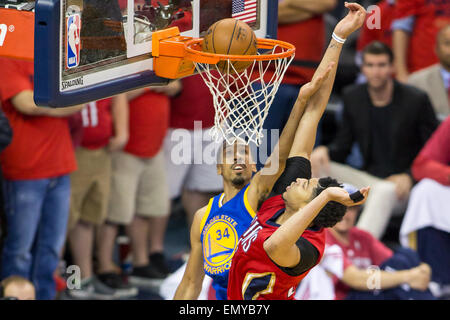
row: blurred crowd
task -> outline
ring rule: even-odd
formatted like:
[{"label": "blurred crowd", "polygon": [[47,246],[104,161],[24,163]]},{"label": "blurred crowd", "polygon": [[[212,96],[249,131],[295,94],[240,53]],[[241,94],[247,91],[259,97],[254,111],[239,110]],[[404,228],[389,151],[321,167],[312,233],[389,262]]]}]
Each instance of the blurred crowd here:
[{"label": "blurred crowd", "polygon": [[[188,230],[196,211],[222,190],[222,180],[213,164],[200,161],[196,151],[212,145],[208,131],[214,124],[214,109],[211,94],[199,75],[174,81],[165,86],[140,89],[84,105],[55,109],[37,107],[33,100],[33,63],[0,58],[0,154],[2,189],[0,205],[0,266],[0,296],[31,299],[54,299],[61,296],[76,299],[127,299],[136,297],[141,286],[159,287],[175,272],[165,247],[166,232],[176,205],[182,207]],[[311,156],[312,171],[315,177],[331,176],[343,183],[349,191],[369,185],[372,191],[363,207],[350,207],[343,221],[327,231],[327,245],[323,260],[302,282],[297,292],[297,299],[450,299],[450,201],[450,93],[450,1],[404,0],[359,0],[368,11],[365,26],[346,40],[332,95],[318,132],[317,144]],[[293,43],[297,50],[264,123],[264,129],[282,131],[302,85],[309,81],[320,61],[335,25],[346,12],[342,0],[279,0],[278,39]],[[68,277],[59,266],[63,263],[77,267],[74,277]]]}]

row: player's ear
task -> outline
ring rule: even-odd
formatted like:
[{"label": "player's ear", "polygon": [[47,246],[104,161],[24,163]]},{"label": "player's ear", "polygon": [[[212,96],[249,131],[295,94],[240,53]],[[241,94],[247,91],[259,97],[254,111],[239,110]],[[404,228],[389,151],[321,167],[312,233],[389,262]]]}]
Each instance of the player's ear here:
[{"label": "player's ear", "polygon": [[251,164],[251,166],[252,172],[256,173],[257,172],[257,168],[255,163]]},{"label": "player's ear", "polygon": [[220,175],[222,175],[222,164],[217,164],[216,166],[217,170],[217,174]]}]

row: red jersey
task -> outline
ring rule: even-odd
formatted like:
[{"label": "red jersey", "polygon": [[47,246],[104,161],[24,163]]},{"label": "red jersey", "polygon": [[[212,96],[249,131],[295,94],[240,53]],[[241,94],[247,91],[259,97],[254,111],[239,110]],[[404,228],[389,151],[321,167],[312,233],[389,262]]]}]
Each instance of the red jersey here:
[{"label": "red jersey", "polygon": [[111,106],[112,98],[91,102],[85,106],[85,107],[81,112],[81,117],[83,128],[83,132],[81,144],[84,148],[92,149],[96,149],[104,147],[108,144],[110,139],[113,135],[113,124],[111,112]]},{"label": "red jersey", "polygon": [[[377,4],[379,11],[375,10],[371,11],[367,16],[359,35],[357,43],[357,51],[359,52],[363,50],[367,45],[374,41],[379,41],[391,47],[392,47],[392,31],[391,26],[394,15],[394,5],[391,1],[387,0],[383,0]],[[378,17],[380,20],[380,24],[378,27],[376,24]]]},{"label": "red jersey", "polygon": [[409,17],[414,17],[414,26],[411,35],[408,51],[408,69],[410,73],[425,68],[438,62],[438,59],[434,50],[438,31],[443,27],[450,23],[450,1],[436,0],[397,0],[395,6],[394,19],[401,19]]},{"label": "red jersey", "polygon": [[127,152],[139,157],[148,158],[155,156],[159,151],[161,147],[168,128],[169,118],[169,98],[163,94],[154,92],[150,90],[146,90],[143,94],[129,102],[129,139],[127,144],[124,149]]},{"label": "red jersey", "polygon": [[[240,238],[236,252],[233,257],[232,264],[229,275],[227,294],[229,300],[284,300],[288,299],[293,300],[296,289],[301,280],[308,274],[309,270],[297,276],[293,276],[288,274],[272,261],[265,251],[263,245],[266,239],[268,238],[278,229],[279,225],[275,223],[276,218],[285,211],[285,204],[281,195],[270,198],[264,202],[257,215],[248,229]],[[325,231],[322,229],[315,231],[311,229],[307,229],[301,236],[307,240],[319,251],[319,257],[316,262],[319,262],[323,254],[325,245]]]},{"label": "red jersey", "polygon": [[1,161],[3,174],[6,179],[13,180],[41,179],[55,177],[66,174],[76,170],[76,162],[67,119],[42,116],[29,116],[18,112],[12,104],[11,99],[22,91],[33,90],[33,62],[30,62],[0,58],[0,93],[3,110],[9,121],[13,131],[13,137],[11,143],[1,154]]},{"label": "red jersey", "polygon": [[[379,266],[386,260],[392,256],[393,252],[369,233],[354,226],[349,232],[349,244],[345,245],[337,240],[329,230],[326,230],[326,244],[331,245],[336,244],[342,249],[344,260],[344,271],[348,266],[353,265],[364,270],[373,265]],[[344,299],[350,289],[351,288],[346,285],[336,277],[332,277],[335,284],[335,291],[336,299],[339,300]]]},{"label": "red jersey", "polygon": [[425,178],[430,178],[444,185],[450,186],[450,115],[436,130],[415,159],[412,166],[412,174],[417,181]]},{"label": "red jersey", "polygon": [[[300,85],[311,81],[313,75],[321,60],[325,44],[325,26],[323,16],[320,15],[307,20],[299,22],[287,24],[280,24],[278,27],[278,35],[277,39],[291,43],[296,47],[295,57],[286,72],[281,83]],[[273,71],[269,70],[265,74],[265,79],[269,79],[273,76]]]},{"label": "red jersey", "polygon": [[194,130],[194,121],[201,121],[201,125],[204,129],[212,127],[214,123],[214,117],[215,113],[212,95],[200,75],[199,74],[181,79],[182,85],[182,90],[180,94],[171,99],[170,128],[181,128],[189,130]]}]

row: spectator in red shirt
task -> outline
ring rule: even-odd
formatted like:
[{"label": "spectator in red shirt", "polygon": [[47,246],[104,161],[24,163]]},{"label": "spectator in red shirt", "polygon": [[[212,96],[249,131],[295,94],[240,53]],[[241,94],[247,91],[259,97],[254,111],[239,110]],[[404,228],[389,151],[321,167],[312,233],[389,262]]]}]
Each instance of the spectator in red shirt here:
[{"label": "spectator in red shirt", "polygon": [[414,178],[418,181],[426,178],[434,180],[445,186],[450,186],[450,117],[447,118],[438,128],[433,135],[432,135],[414,161],[412,167],[412,171]]},{"label": "spectator in red shirt", "polygon": [[82,132],[80,145],[76,150],[76,156],[78,168],[71,176],[71,204],[68,228],[68,237],[74,264],[80,266],[81,276],[81,287],[76,290],[67,290],[68,294],[74,297],[87,299],[100,297],[105,298],[113,298],[102,291],[93,275],[92,259],[94,238],[94,228],[104,222],[107,213],[111,179],[111,151],[117,151],[124,147],[128,139],[128,103],[125,93],[114,97],[89,103],[83,109],[77,118],[81,122]]},{"label": "spectator in red shirt", "polygon": [[396,75],[398,80],[402,82],[406,82],[409,74],[416,71],[427,67],[438,62],[438,58],[433,48],[435,48],[436,35],[440,29],[450,22],[450,2],[446,1],[412,0],[396,0],[394,19],[392,24],[393,36],[392,42],[395,59]]},{"label": "spectator in red shirt", "polygon": [[116,273],[117,268],[113,262],[113,253],[115,240],[119,226],[126,226],[131,245],[133,270],[130,277],[131,283],[141,283],[154,284],[162,281],[165,276],[149,261],[148,240],[162,242],[164,238],[166,216],[169,212],[168,187],[166,177],[165,162],[162,146],[169,122],[169,96],[175,95],[180,89],[179,81],[175,81],[166,86],[147,89],[141,89],[126,93],[129,101],[129,139],[124,149],[113,153],[112,158],[112,181],[108,214],[105,222],[101,227],[98,234],[99,248],[98,253],[99,269],[96,277],[101,283],[104,290],[115,297],[134,296],[137,292],[136,288],[123,281],[120,275]]},{"label": "spectator in red shirt", "polygon": [[[366,21],[361,29],[357,42],[357,52],[361,53],[364,48],[369,44],[374,41],[379,41],[391,47],[392,45],[392,36],[391,25],[393,17],[395,2],[395,0],[383,0],[376,4],[377,8],[372,10],[367,13]],[[380,22],[379,26],[375,23]]]},{"label": "spectator in red shirt", "polygon": [[421,259],[429,264],[433,270],[432,279],[434,283],[435,293],[438,297],[450,297],[450,291],[450,204],[448,200],[450,196],[450,117],[447,118],[430,138],[413,163],[412,168],[412,174],[419,183],[412,189],[407,210],[403,219],[400,234],[401,244],[417,250]]},{"label": "spectator in red shirt", "polygon": [[[434,299],[427,289],[431,274],[429,265],[420,262],[418,256],[414,251],[403,248],[399,249],[394,253],[382,243],[369,233],[354,226],[359,210],[358,206],[347,208],[347,212],[341,222],[337,223],[334,227],[327,229],[326,240],[329,246],[336,244],[342,249],[343,257],[343,271],[339,277],[334,276],[336,299],[384,299],[388,300],[407,299]],[[347,185],[343,187],[350,193],[354,192],[357,188]],[[408,287],[403,286],[406,283]]]},{"label": "spectator in red shirt", "polygon": [[3,152],[0,157],[4,179],[5,209],[6,213],[7,231],[2,254],[2,279],[12,275],[19,275],[29,279],[35,284],[37,299],[53,299],[55,295],[55,286],[53,274],[58,264],[60,251],[64,243],[69,212],[70,186],[69,174],[76,169],[76,162],[66,117],[81,110],[82,106],[54,109],[35,106],[33,98],[33,63],[0,58],[0,93],[3,109],[11,125],[14,135],[11,143]]}]

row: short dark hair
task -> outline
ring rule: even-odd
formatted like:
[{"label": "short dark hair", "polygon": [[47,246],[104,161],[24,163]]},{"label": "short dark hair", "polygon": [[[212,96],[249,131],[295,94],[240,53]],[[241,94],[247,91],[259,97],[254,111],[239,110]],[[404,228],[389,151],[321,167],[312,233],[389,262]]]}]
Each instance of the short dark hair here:
[{"label": "short dark hair", "polygon": [[373,41],[370,43],[365,47],[364,48],[362,52],[362,59],[364,62],[364,56],[367,54],[380,55],[384,54],[389,56],[389,62],[392,63],[394,58],[393,52],[392,51],[390,47],[382,42],[378,41]]},{"label": "short dark hair", "polygon": [[[334,201],[330,201],[324,206],[312,222],[315,227],[326,228],[332,227],[340,221],[341,221],[346,212],[347,207],[340,203]],[[343,185],[338,182],[337,180],[329,177],[319,179],[319,183],[314,189],[312,198],[317,197],[321,192],[330,187],[339,187],[343,188]]]}]

